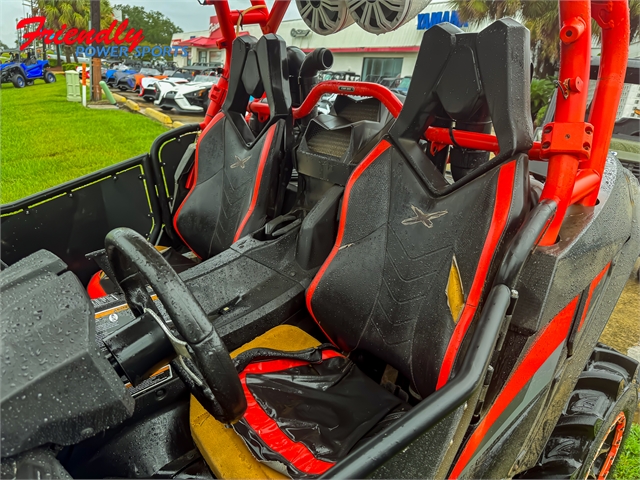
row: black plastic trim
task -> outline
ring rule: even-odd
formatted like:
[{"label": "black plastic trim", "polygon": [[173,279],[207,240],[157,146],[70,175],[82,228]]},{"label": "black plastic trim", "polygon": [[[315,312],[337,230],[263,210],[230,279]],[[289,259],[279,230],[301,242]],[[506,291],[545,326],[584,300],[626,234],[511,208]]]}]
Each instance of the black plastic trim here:
[{"label": "black plastic trim", "polygon": [[[161,221],[155,225],[151,235],[151,241],[155,241],[160,232],[163,224],[165,225],[165,230],[173,241],[172,228],[172,216],[169,205],[170,203],[166,193],[165,187],[162,182],[163,176],[160,154],[163,145],[186,134],[198,131],[201,127],[198,123],[184,125],[162,134],[155,139],[151,146],[149,154],[151,166],[156,182],[156,189],[158,200],[158,209]],[[173,179],[168,180],[173,182]]]},{"label": "black plastic trim", "polygon": [[511,289],[515,288],[518,278],[526,260],[538,243],[540,239],[547,229],[554,217],[557,210],[557,204],[551,200],[543,200],[530,212],[529,217],[514,237],[508,250],[502,262],[496,278],[496,283],[506,285]]}]

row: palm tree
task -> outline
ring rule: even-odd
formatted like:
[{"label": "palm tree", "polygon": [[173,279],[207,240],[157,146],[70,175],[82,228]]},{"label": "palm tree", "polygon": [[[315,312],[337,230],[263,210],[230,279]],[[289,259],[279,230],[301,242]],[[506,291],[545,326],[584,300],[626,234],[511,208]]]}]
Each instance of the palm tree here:
[{"label": "palm tree", "polygon": [[[81,29],[86,28],[87,24],[88,13],[85,0],[38,0],[38,5],[46,18],[46,26],[56,31],[60,29],[64,24],[69,28],[76,28]],[[70,64],[72,51],[70,46],[64,46],[66,58],[66,62]],[[60,66],[60,50],[58,45],[57,51],[58,53],[58,63]]]},{"label": "palm tree", "polygon": [[[508,16],[519,18],[531,32],[531,47],[536,59],[535,72],[538,77],[543,78],[553,75],[557,71],[559,56],[559,13],[557,0],[543,0],[539,1],[521,0],[450,0],[450,5],[457,10],[461,21],[476,25]],[[640,32],[640,0],[629,0],[630,14],[631,39],[636,38]],[[595,38],[599,39],[601,31],[598,25],[592,21],[592,30]]]},{"label": "palm tree", "polygon": [[[38,6],[47,19],[46,26],[57,31],[65,24],[69,28],[73,28],[84,29],[88,28],[90,21],[90,0],[38,0]],[[109,0],[100,0],[101,6],[101,28],[107,28],[112,21],[113,13]],[[71,47],[65,46],[66,63],[70,63],[70,58],[72,51]],[[58,64],[60,64],[60,50],[58,45],[57,51],[58,55]],[[77,63],[77,57],[74,50],[73,53],[74,58]]]}]

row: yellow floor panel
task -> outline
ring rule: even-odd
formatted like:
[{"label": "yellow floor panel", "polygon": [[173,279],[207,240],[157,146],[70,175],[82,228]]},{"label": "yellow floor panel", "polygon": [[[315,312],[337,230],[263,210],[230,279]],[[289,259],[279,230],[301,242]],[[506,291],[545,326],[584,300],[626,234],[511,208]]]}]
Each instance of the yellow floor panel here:
[{"label": "yellow floor panel", "polygon": [[[192,436],[197,446],[211,469],[218,478],[239,479],[284,479],[288,477],[272,469],[255,459],[240,436],[231,428],[219,422],[203,408],[192,395],[190,407],[190,421]],[[320,342],[299,328],[287,325],[282,325],[274,328],[231,353],[232,358],[252,348],[269,348],[284,351],[297,351],[319,346]]]}]

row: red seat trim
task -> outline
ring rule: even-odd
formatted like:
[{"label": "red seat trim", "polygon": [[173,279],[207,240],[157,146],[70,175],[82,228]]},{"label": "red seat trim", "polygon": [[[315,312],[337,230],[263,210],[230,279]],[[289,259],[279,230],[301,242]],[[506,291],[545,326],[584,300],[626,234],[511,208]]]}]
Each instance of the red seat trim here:
[{"label": "red seat trim", "polygon": [[343,238],[350,196],[352,188],[355,183],[364,171],[384,152],[391,146],[388,141],[382,140],[365,158],[356,168],[350,176],[345,189],[336,241],[329,255],[314,278],[307,290],[306,297],[306,302],[307,308],[312,317],[330,341],[334,342],[325,331],[313,312],[312,305],[312,297],[322,277],[330,264],[341,247]]},{"label": "red seat trim", "polygon": [[245,227],[252,215],[256,206],[261,185],[261,182],[265,167],[275,132],[276,124],[271,126],[266,135],[265,142],[262,149],[255,181],[254,188],[252,194],[251,203],[234,237],[234,242],[240,238]]},{"label": "red seat trim", "polygon": [[100,283],[102,271],[100,270],[93,275],[90,280],[87,286],[87,292],[90,298],[93,299],[101,298],[107,295],[106,291],[104,289]]},{"label": "red seat trim", "polygon": [[[246,374],[261,374],[277,372],[300,366],[309,365],[306,361],[282,359],[257,362],[248,365],[239,376],[247,402],[247,409],[243,418],[269,448],[283,457],[298,470],[307,474],[320,475],[333,467],[334,463],[317,459],[308,447],[302,443],[293,441],[279,428],[277,424],[262,408],[257,402],[246,385]],[[322,354],[322,360],[343,356],[338,352],[331,350],[324,350]]]},{"label": "red seat trim", "polygon": [[512,199],[516,168],[516,162],[512,161],[500,168],[491,223],[478,264],[472,285],[460,318],[449,341],[441,366],[436,389],[439,389],[446,384],[450,376],[461,344],[475,315],[485,285],[488,272],[499,242],[503,234],[509,215]]},{"label": "red seat trim", "polygon": [[[224,117],[224,113],[220,111],[205,128],[198,138],[196,148],[194,165],[192,169],[192,172],[189,176],[189,178],[191,185],[195,186],[197,182],[199,153],[199,144],[201,140],[217,123],[220,119]],[[177,222],[181,209],[186,203],[194,188],[191,188],[175,214],[173,220],[173,226],[175,231],[186,246],[199,258],[201,258],[187,242],[179,231]]]}]

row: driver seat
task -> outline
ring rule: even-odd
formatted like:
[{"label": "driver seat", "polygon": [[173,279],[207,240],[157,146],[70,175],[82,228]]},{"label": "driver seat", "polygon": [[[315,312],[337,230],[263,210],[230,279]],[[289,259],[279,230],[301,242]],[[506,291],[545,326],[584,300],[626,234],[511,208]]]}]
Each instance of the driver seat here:
[{"label": "driver seat", "polygon": [[[232,353],[247,402],[246,414],[231,428],[224,428],[192,397],[190,415],[192,436],[215,475],[221,478],[313,478],[325,473],[361,444],[372,438],[409,411],[408,397],[382,387],[382,373],[367,375],[354,363],[373,357],[408,382],[417,402],[443,387],[456,373],[456,362],[465,355],[466,339],[475,330],[481,307],[506,250],[530,208],[528,158],[525,153],[533,145],[529,105],[529,41],[527,29],[511,19],[501,19],[478,33],[464,33],[452,24],[435,25],[424,34],[412,81],[403,109],[391,130],[353,171],[344,191],[339,230],[333,249],[308,288],[306,295],[307,311],[319,328],[315,338],[298,326],[279,325]],[[497,134],[501,155],[489,168],[477,169],[455,184],[440,187],[445,179],[417,146],[426,126],[444,114],[455,120],[475,109],[487,109]]]}]

